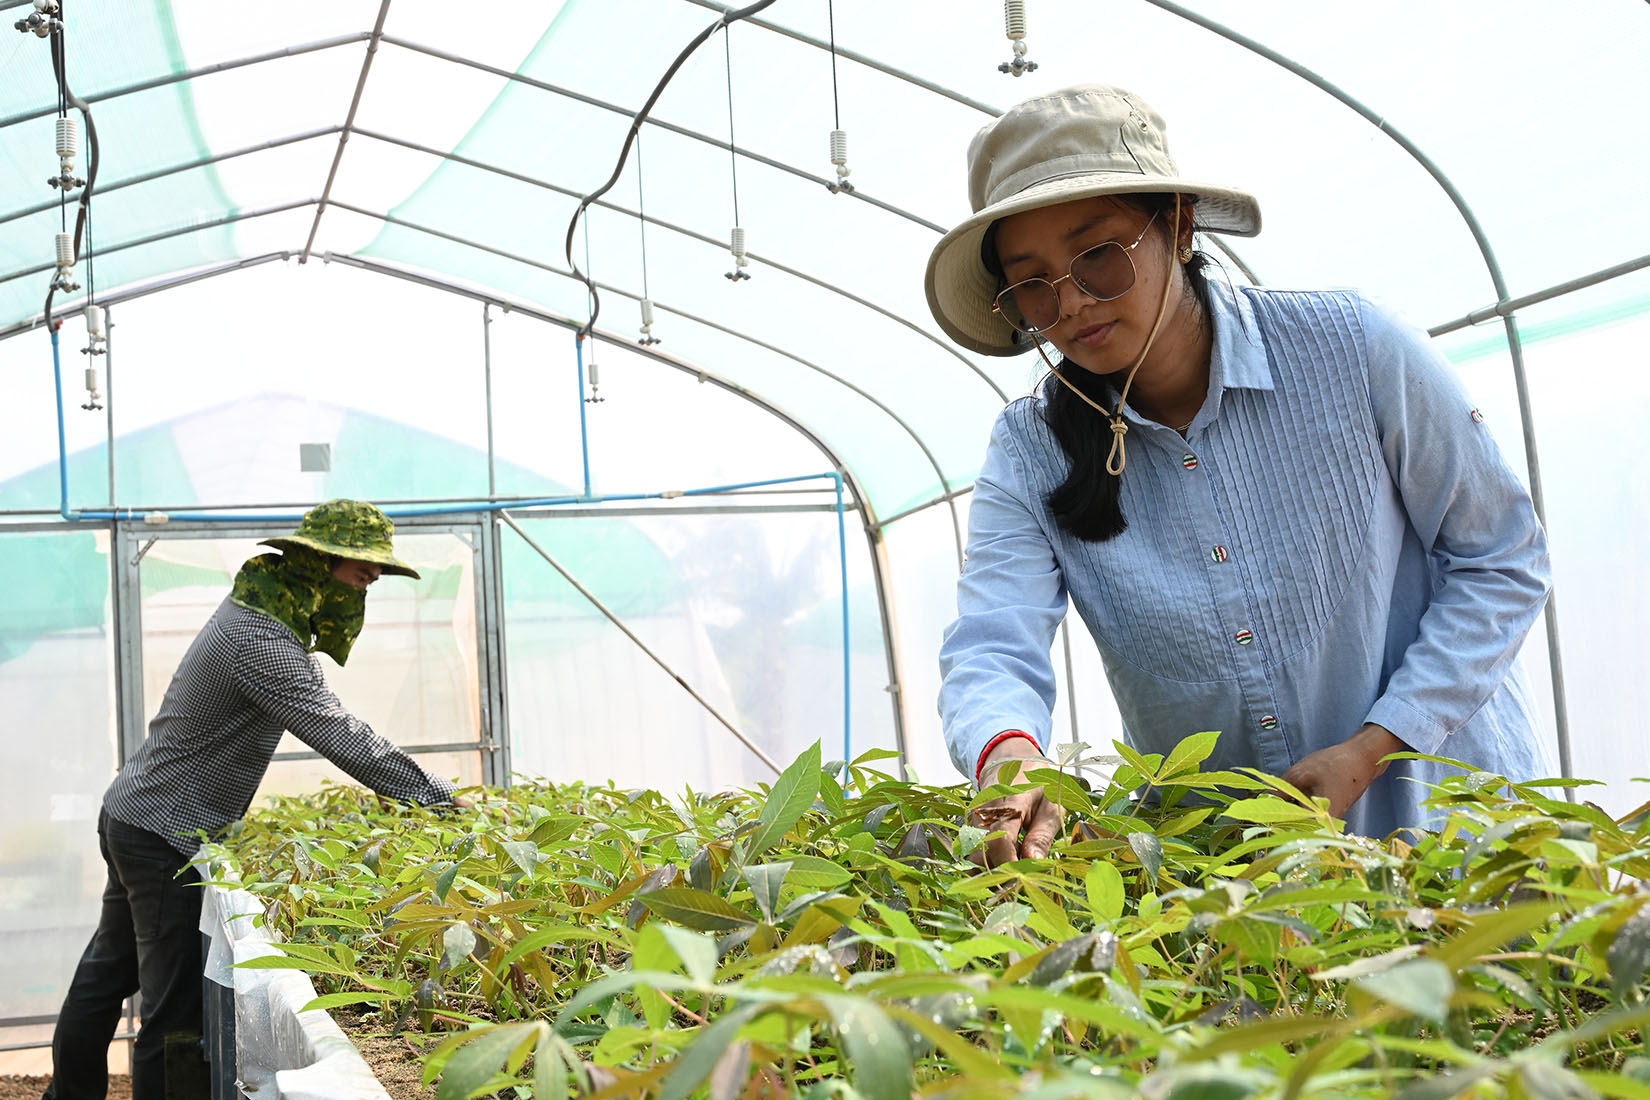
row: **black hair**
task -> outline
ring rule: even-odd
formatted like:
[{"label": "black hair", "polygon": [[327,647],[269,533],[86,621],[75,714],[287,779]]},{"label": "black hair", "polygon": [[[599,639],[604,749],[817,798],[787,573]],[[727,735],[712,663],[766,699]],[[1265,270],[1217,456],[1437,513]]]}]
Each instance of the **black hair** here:
[{"label": "black hair", "polygon": [[[1109,541],[1128,527],[1120,505],[1120,477],[1107,472],[1107,460],[1114,438],[1106,420],[1050,372],[1038,385],[1048,394],[1043,417],[1071,464],[1065,482],[1049,492],[1045,500],[1060,527],[1078,539],[1094,542]],[[1211,305],[1206,268],[1211,261],[1205,253],[1197,250],[1182,268],[1195,297],[1200,322],[1207,323]],[[1116,408],[1118,395],[1107,377],[1081,369],[1061,371],[1066,380],[1102,406]],[[1114,198],[1151,214],[1172,211],[1176,197],[1173,193],[1120,194]],[[981,255],[988,269],[1006,286],[996,247],[996,222],[982,240]],[[1031,340],[1016,331],[1016,344]]]}]

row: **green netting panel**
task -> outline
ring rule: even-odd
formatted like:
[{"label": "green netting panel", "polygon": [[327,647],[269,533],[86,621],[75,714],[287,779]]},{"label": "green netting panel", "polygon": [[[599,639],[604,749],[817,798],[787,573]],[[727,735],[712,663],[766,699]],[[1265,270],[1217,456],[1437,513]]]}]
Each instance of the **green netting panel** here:
[{"label": "green netting panel", "polygon": [[[190,82],[182,82],[93,105],[100,146],[100,184],[208,156],[208,146],[199,129]],[[107,11],[72,25],[69,70],[70,86],[82,97],[185,68],[168,6],[109,5]],[[210,167],[178,179],[161,206],[156,195],[125,197],[113,191],[105,208],[94,193],[93,218],[94,242],[113,243],[140,238],[150,232],[219,217],[234,206]],[[54,199],[59,194],[42,183],[55,167],[53,115],[0,127],[0,191],[22,206]],[[110,287],[138,278],[234,255],[227,232],[191,234],[176,246],[111,256],[98,273],[101,286]],[[0,119],[56,104],[57,95],[46,42],[28,36],[17,51],[0,94]],[[74,225],[72,207],[66,228],[55,211],[0,223],[0,277],[53,260],[53,233]],[[52,273],[0,282],[0,325],[39,313]],[[76,161],[78,174],[86,175],[87,152]],[[78,282],[86,283],[85,264],[76,269]],[[98,233],[100,213],[107,236]]]}]

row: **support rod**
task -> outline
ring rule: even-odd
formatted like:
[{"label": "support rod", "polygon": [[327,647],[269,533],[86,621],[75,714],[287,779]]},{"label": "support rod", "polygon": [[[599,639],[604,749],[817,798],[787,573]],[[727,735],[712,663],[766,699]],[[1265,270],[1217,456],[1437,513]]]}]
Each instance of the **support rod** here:
[{"label": "support rod", "polygon": [[[83,97],[88,104],[96,104],[140,92],[261,63],[347,45],[370,38],[370,32],[361,31],[224,62],[216,63],[177,73],[170,73],[100,93],[90,94]],[[15,124],[57,114],[57,106],[54,102],[47,106],[0,118],[0,130]]]},{"label": "support rod", "polygon": [[639,648],[674,680],[737,739],[778,776],[783,770],[772,758],[731,723],[648,646],[609,608],[558,561],[527,534],[508,511],[500,510],[499,515],[520,537]]},{"label": "support rod", "polygon": [[[952,488],[937,458],[917,431],[890,407],[866,390],[843,377],[795,353],[704,317],[654,301],[655,309],[670,313],[754,345],[793,361],[845,387],[881,411],[903,429],[930,463],[945,493],[950,508],[959,572],[963,561],[963,541],[959,516],[950,495]],[[412,229],[567,278],[574,278],[571,272],[537,260],[486,245],[380,212],[365,209],[341,202],[333,202],[338,208]],[[623,288],[597,282],[601,290],[640,300],[640,295]]]},{"label": "support rod", "polygon": [[[1415,143],[1366,105],[1316,72],[1253,39],[1170,0],[1146,0],[1151,3],[1275,63],[1351,109],[1395,142],[1433,178],[1455,207],[1477,245],[1499,302],[1508,299],[1508,291],[1497,257],[1474,212],[1446,173]],[[1532,503],[1539,522],[1546,524],[1538,449],[1520,336],[1515,317],[1504,314],[1503,319],[1519,406]],[[1573,777],[1556,594],[1550,592],[1545,608],[1549,662],[1561,775],[1566,778]],[[1574,801],[1574,789],[1565,787],[1565,795]]]},{"label": "support rod", "polygon": [[[311,198],[276,205],[255,210],[238,212],[197,224],[173,229],[108,246],[100,246],[97,253],[100,257],[113,253],[208,229],[216,228],[241,221],[301,208],[316,203],[317,199]],[[47,263],[26,269],[15,270],[0,277],[1,283],[42,273],[53,269],[56,263]]]},{"label": "support rod", "polygon": [[[630,118],[634,112],[619,105],[466,57],[383,34],[382,41],[410,50],[480,70],[492,75],[537,88]],[[645,123],[713,146],[820,185],[829,186],[833,181],[780,161],[731,144],[708,134],[650,117]],[[850,196],[943,235],[947,228],[893,204],[873,197],[857,189]]]},{"label": "support rod", "polygon": [[367,45],[366,53],[340,135],[338,145],[317,207],[308,238],[299,257],[299,264],[307,264],[321,220],[326,210],[344,152],[347,145],[367,79],[380,41],[391,0],[381,0],[375,24]]},{"label": "support rod", "polygon": [[1428,330],[1430,336],[1435,337],[1500,317],[1506,317],[1524,308],[1614,279],[1650,267],[1650,253],[1604,269],[1512,299],[1503,300],[1470,312],[1462,317],[1436,326]]},{"label": "support rod", "polygon": [[[757,393],[654,347],[632,346],[630,351],[660,364],[694,376],[702,383],[709,383],[760,408],[797,432],[825,455],[848,482],[869,546],[883,640],[896,746],[903,759],[908,759],[902,673],[888,588],[890,572],[883,549],[882,538],[864,490],[856,481],[850,468],[828,443],[797,417]],[[584,325],[519,301],[512,301],[424,274],[404,270],[393,265],[354,256],[327,253],[325,259],[442,290],[478,301],[490,301],[502,307],[571,331],[578,331]],[[597,331],[615,344],[624,342],[620,335]]]},{"label": "support rod", "polygon": [[[234,261],[179,276],[172,276],[136,285],[116,292],[99,294],[98,302],[106,307],[238,270],[258,266],[276,260],[287,260],[291,253],[283,251],[264,254],[242,260]],[[43,314],[0,329],[0,341],[35,330],[44,319]],[[66,319],[84,312],[86,303],[83,299],[76,306],[54,307],[53,314],[56,319]]]},{"label": "support rod", "polygon": [[[96,187],[96,195],[102,197],[114,191],[210,165],[340,132],[343,127],[335,125],[269,140],[211,156],[174,164],[109,183],[99,181]],[[62,200],[55,199],[0,215],[0,224],[30,215],[58,209]],[[71,200],[78,199],[78,191],[65,197]]]},{"label": "support rod", "polygon": [[490,328],[492,323],[490,315],[491,303],[483,302],[484,395],[486,422],[488,490],[489,500],[497,497],[492,380],[490,341]]},{"label": "support rod", "polygon": [[[752,251],[746,254],[751,260],[844,298],[906,328],[957,360],[987,385],[1000,400],[1007,402],[1008,394],[973,361],[951,344],[907,318],[856,294],[839,285],[783,263],[766,255]],[[355,135],[370,138],[534,186],[575,199],[582,197],[578,192],[545,180],[512,171],[501,166],[438,149],[362,127],[355,127]],[[666,229],[720,250],[726,247],[726,240],[711,237],[679,224],[602,199],[592,205]],[[1239,260],[1239,265],[1253,281],[1253,274]]]}]

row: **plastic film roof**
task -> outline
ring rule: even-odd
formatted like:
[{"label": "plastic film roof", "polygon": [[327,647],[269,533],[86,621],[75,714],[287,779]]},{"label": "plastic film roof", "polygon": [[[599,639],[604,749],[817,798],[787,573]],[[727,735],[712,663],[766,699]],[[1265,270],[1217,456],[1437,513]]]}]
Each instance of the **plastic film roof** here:
[{"label": "plastic film roof", "polygon": [[[782,1],[703,44],[667,86],[617,182],[575,240],[575,257],[603,286],[598,330],[636,337],[639,296],[648,291],[667,350],[736,383],[805,424],[850,467],[875,517],[894,516],[970,484],[991,417],[1035,376],[1027,359],[993,361],[960,353],[938,336],[921,295],[921,270],[938,232],[964,216],[963,149],[990,112],[1042,89],[1097,79],[1140,92],[1169,119],[1171,143],[1184,173],[1245,187],[1260,196],[1267,224],[1260,238],[1235,242],[1240,260],[1267,284],[1359,284],[1434,327],[1498,300],[1480,246],[1444,187],[1391,136],[1294,72],[1198,23],[1212,19],[1332,82],[1429,157],[1475,216],[1515,298],[1650,253],[1650,211],[1620,197],[1650,177],[1650,133],[1640,109],[1650,91],[1650,18],[1619,3],[1391,3],[1356,15],[1318,3],[1029,2],[1029,57],[1039,69],[1017,80],[996,70],[1011,55],[996,4]],[[402,2],[288,7],[66,0],[70,86],[92,102],[102,156],[93,208],[94,274],[99,295],[196,268],[274,252],[346,255],[435,275],[581,322],[589,315],[585,289],[568,275],[563,243],[574,204],[611,174],[630,119],[683,46],[721,12],[700,0],[578,0],[462,8]],[[60,215],[49,189],[55,92],[45,42],[19,33],[0,45],[0,327],[38,317]],[[846,130],[855,194],[830,194],[829,131]],[[753,258],[750,280],[726,280],[735,204]]]}]

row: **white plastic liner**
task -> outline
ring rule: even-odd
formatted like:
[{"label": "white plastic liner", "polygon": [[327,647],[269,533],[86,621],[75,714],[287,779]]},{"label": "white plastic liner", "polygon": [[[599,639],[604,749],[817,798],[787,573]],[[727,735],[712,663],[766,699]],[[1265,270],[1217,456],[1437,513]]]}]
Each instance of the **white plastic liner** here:
[{"label": "white plastic liner", "polygon": [[278,953],[275,938],[252,919],[264,909],[256,897],[243,890],[208,884],[203,900],[200,929],[212,941],[205,964],[205,978],[234,990],[237,1060],[240,1086],[249,1096],[270,1100],[389,1100],[389,1096],[348,1038],[325,1010],[299,1011],[318,995],[307,974],[299,970],[236,969],[235,964]]}]

